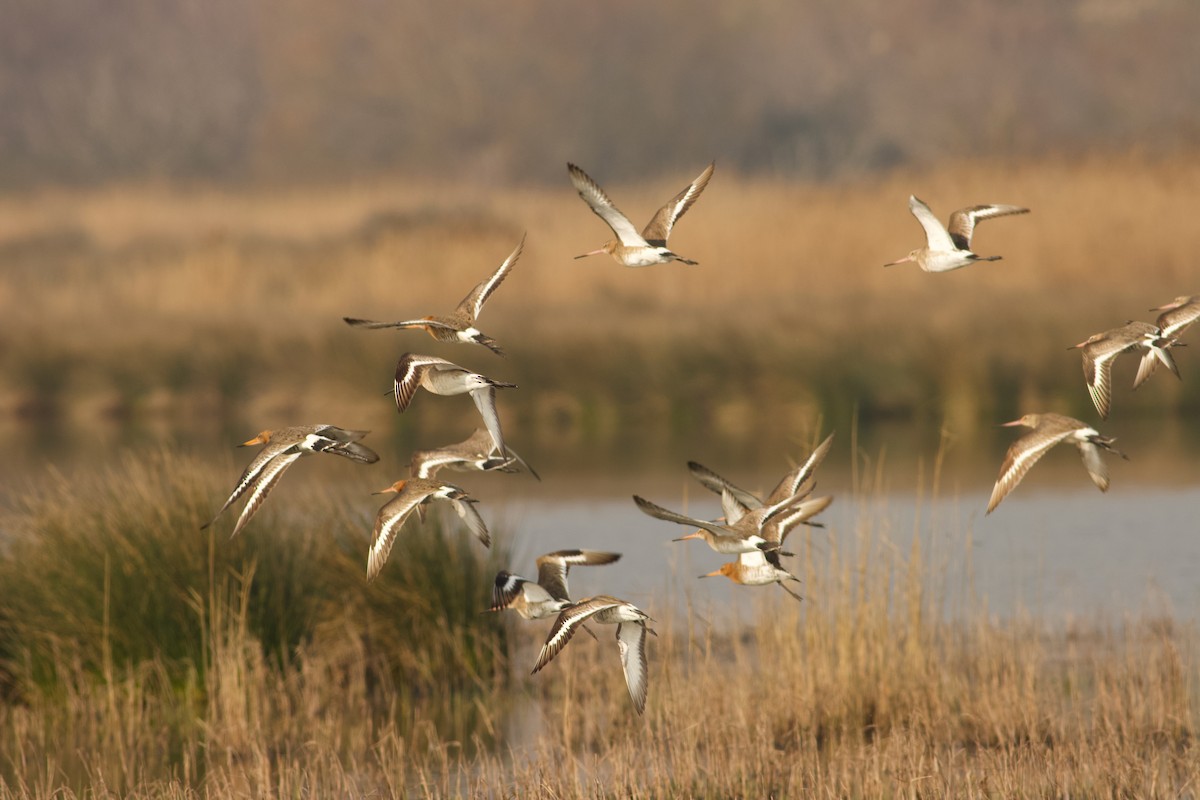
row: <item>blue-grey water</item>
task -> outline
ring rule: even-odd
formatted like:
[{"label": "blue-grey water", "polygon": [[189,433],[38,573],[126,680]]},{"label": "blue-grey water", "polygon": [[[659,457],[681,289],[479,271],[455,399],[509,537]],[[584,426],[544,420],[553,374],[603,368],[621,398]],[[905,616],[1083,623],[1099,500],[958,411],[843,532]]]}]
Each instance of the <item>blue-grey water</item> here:
[{"label": "blue-grey water", "polygon": [[[826,527],[798,530],[787,544],[799,557],[788,563],[806,582],[797,588],[815,609],[849,562],[867,566],[872,581],[889,569],[897,573],[910,558],[919,558],[928,604],[950,616],[980,612],[1005,617],[1029,611],[1044,620],[1168,613],[1178,618],[1200,620],[1200,459],[1194,455],[1196,436],[1154,421],[1122,432],[1131,461],[1111,460],[1112,488],[1107,494],[1094,489],[1071,447],[1050,452],[990,516],[983,513],[1003,450],[1014,436],[1003,429],[982,445],[950,447],[940,470],[935,469],[938,436],[914,433],[911,426],[881,427],[859,436],[851,459],[851,437],[843,431],[818,475],[817,494],[833,494],[835,502],[820,518]],[[796,602],[777,587],[739,587],[722,577],[698,579],[727,560],[698,541],[671,542],[690,529],[645,516],[630,498],[638,493],[665,507],[712,519],[721,515],[718,500],[689,478],[684,463],[695,457],[752,490],[766,490],[808,448],[792,442],[771,442],[759,452],[722,452],[710,442],[700,439],[667,452],[648,446],[631,460],[628,445],[603,454],[574,447],[552,450],[522,449],[544,474],[541,483],[525,475],[445,474],[480,499],[480,510],[497,536],[508,537],[516,554],[511,571],[533,577],[535,556],[549,550],[583,547],[624,553],[619,565],[571,571],[572,595],[616,594],[659,614],[689,609],[719,622],[755,612],[764,604]],[[198,444],[173,445],[152,435],[126,444],[92,428],[47,439],[18,428],[0,470],[0,496],[17,493],[52,474],[94,469],[126,453],[151,452],[167,446],[228,469],[230,487],[251,453],[230,446],[240,435],[199,437]],[[353,481],[368,521],[380,503],[367,493],[406,475],[407,452],[388,452],[383,441],[381,463],[366,469],[324,458],[306,459],[283,479],[269,501],[278,503],[318,482]]]},{"label": "blue-grey water", "polygon": [[[983,610],[1001,617],[1027,612],[1045,620],[1169,613],[1177,618],[1200,619],[1200,487],[1162,489],[1146,486],[1115,488],[1101,495],[1081,473],[1081,488],[1021,486],[993,514],[984,516],[988,490],[917,502],[912,495],[875,495],[862,502],[830,488],[837,500],[821,517],[826,528],[810,530],[811,550],[804,556],[805,529],[793,534],[787,544],[820,575],[816,586],[799,586],[807,601],[819,605],[821,584],[835,563],[858,562],[862,553],[873,570],[917,557],[941,598],[938,604],[948,616]],[[524,496],[504,503],[496,516],[502,527],[514,533],[520,558],[513,571],[532,576],[536,554],[569,546],[613,550],[626,554],[619,566],[571,571],[572,594],[611,593],[651,608],[667,603],[711,609],[714,614],[748,612],[761,594],[778,603],[795,602],[776,587],[740,587],[723,578],[697,579],[728,559],[696,541],[670,542],[690,530],[643,515],[627,497],[581,497],[549,501]],[[688,510],[709,517],[720,516],[716,500],[695,496]],[[804,575],[804,564],[791,559],[796,574]],[[913,556],[914,534],[921,549]]]}]

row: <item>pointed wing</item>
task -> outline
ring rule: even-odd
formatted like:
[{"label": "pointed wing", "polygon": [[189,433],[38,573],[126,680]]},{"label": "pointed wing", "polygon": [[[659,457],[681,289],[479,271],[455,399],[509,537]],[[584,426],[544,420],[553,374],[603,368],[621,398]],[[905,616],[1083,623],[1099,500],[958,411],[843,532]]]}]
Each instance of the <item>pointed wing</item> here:
[{"label": "pointed wing", "polygon": [[1028,213],[1029,209],[1012,205],[977,205],[955,211],[951,216],[948,232],[957,249],[970,250],[971,240],[974,228],[977,223],[983,220],[1001,216]]},{"label": "pointed wing", "polygon": [[658,519],[692,527],[699,527],[722,536],[737,536],[738,534],[727,527],[718,525],[707,521],[690,517],[670,511],[636,495],[632,498],[643,513]]},{"label": "pointed wing", "polygon": [[250,463],[244,470],[232,492],[222,507],[208,522],[201,526],[201,530],[205,529],[212,525],[221,514],[250,488],[259,478],[263,470],[270,461],[289,449],[295,447],[295,442],[286,442],[273,445],[269,444],[257,453]]},{"label": "pointed wing", "polygon": [[496,410],[495,401],[496,388],[492,386],[472,390],[470,394],[482,418],[496,449],[502,456],[507,457],[508,452],[504,443],[500,421]]},{"label": "pointed wing", "polygon": [[726,488],[721,495],[722,510],[726,524],[731,526],[735,525],[744,517],[753,510],[759,510],[756,508],[752,509],[743,504],[733,492]]},{"label": "pointed wing", "polygon": [[1182,303],[1176,307],[1166,311],[1158,316],[1156,323],[1166,337],[1170,337],[1181,333],[1198,319],[1200,319],[1200,297],[1185,298]]},{"label": "pointed wing", "polygon": [[312,450],[338,455],[362,463],[376,463],[380,457],[372,450],[358,442],[369,432],[349,430],[327,425],[321,427],[308,437]]},{"label": "pointed wing", "polygon": [[262,505],[268,494],[288,467],[304,454],[298,450],[288,450],[278,455],[267,463],[254,483],[242,512],[237,521],[230,538],[235,537]]},{"label": "pointed wing", "polygon": [[538,672],[555,657],[570,640],[578,627],[590,617],[602,610],[619,606],[621,602],[611,597],[598,597],[587,599],[564,609],[556,619],[539,655],[532,672]]},{"label": "pointed wing", "polygon": [[496,470],[507,472],[517,471],[513,466],[514,464],[518,465],[520,469],[523,469],[536,479],[541,481],[540,475],[515,451],[508,447],[506,457],[503,457],[501,462],[497,466],[485,465],[485,471]]},{"label": "pointed wing", "polygon": [[909,206],[911,212],[925,231],[928,249],[942,251],[952,251],[956,249],[955,244],[941,223],[933,214],[929,207],[914,195],[910,195]]},{"label": "pointed wing", "polygon": [[538,584],[505,571],[501,571],[496,577],[493,588],[493,603],[489,610],[494,611],[501,611],[510,607],[518,596],[524,595],[527,604],[539,605],[550,602],[553,598]]},{"label": "pointed wing", "polygon": [[987,508],[987,514],[991,512],[1020,482],[1032,466],[1051,448],[1073,432],[1069,427],[1050,430],[1034,430],[1016,440],[1008,449]]},{"label": "pointed wing", "polygon": [[675,223],[683,216],[701,194],[714,172],[715,162],[709,164],[696,179],[661,208],[657,212],[642,232],[642,237],[648,244],[664,247]]},{"label": "pointed wing", "polygon": [[395,537],[415,508],[434,492],[433,488],[414,490],[406,489],[398,496],[383,505],[378,513],[374,529],[373,539],[368,558],[367,571],[367,581],[372,580],[383,567],[394,544]]},{"label": "pointed wing", "polygon": [[751,509],[757,508],[763,505],[762,501],[752,493],[738,487],[731,482],[707,467],[694,461],[689,461],[687,466],[692,476],[706,488],[718,494],[722,494],[726,491],[730,492],[742,506]]},{"label": "pointed wing", "polygon": [[480,283],[466,295],[457,307],[456,311],[467,316],[472,322],[478,317],[484,304],[490,296],[509,274],[522,252],[525,241],[525,234],[520,242],[513,251],[490,277]]},{"label": "pointed wing", "polygon": [[393,328],[422,328],[426,327],[450,330],[458,330],[453,326],[444,322],[431,319],[420,319],[391,322],[383,322],[347,317],[343,317],[343,321],[348,325],[370,329]]},{"label": "pointed wing", "polygon": [[1089,393],[1101,418],[1106,419],[1109,413],[1111,401],[1111,375],[1112,363],[1116,356],[1126,349],[1126,344],[1109,340],[1102,340],[1082,348],[1082,366]]},{"label": "pointed wing", "polygon": [[835,434],[831,433],[813,451],[804,463],[784,476],[767,498],[767,504],[774,504],[787,497],[802,493],[807,494],[813,487],[809,487],[808,483],[813,479],[816,470],[830,451]]},{"label": "pointed wing", "polygon": [[636,711],[640,715],[644,712],[648,691],[647,664],[645,651],[646,633],[645,623],[640,622],[625,622],[617,625],[617,638],[628,689]]},{"label": "pointed wing", "polygon": [[622,243],[627,246],[643,246],[647,244],[627,217],[619,211],[597,183],[592,180],[584,171],[574,164],[568,163],[568,168],[571,180],[581,197],[598,216],[603,219]]},{"label": "pointed wing", "polygon": [[1107,491],[1110,483],[1107,465],[1098,446],[1090,442],[1082,442],[1077,445],[1085,468],[1094,484],[1103,492]]},{"label": "pointed wing", "polygon": [[785,541],[789,533],[798,525],[802,524],[823,511],[833,503],[833,496],[823,496],[804,501],[772,520],[769,526],[764,526],[765,536],[770,541],[774,540],[774,533],[778,534],[777,539],[781,544]]},{"label": "pointed wing", "polygon": [[767,524],[782,518],[789,512],[794,509],[802,503],[807,495],[807,492],[800,494],[796,494],[786,498],[770,506],[764,507],[761,511],[761,519],[757,522],[760,530]]},{"label": "pointed wing", "polygon": [[537,583],[554,599],[570,601],[567,578],[571,566],[592,566],[610,564],[620,559],[621,554],[616,553],[575,549],[558,551],[546,554],[537,559],[538,575]]},{"label": "pointed wing", "polygon": [[486,546],[490,546],[490,535],[483,520],[474,506],[475,501],[460,491],[457,495],[452,495],[446,498],[451,504],[471,532]]},{"label": "pointed wing", "polygon": [[522,591],[522,587],[530,583],[528,580],[502,569],[496,576],[493,587],[493,595],[492,604],[489,610],[496,611],[507,609]]},{"label": "pointed wing", "polygon": [[465,463],[464,458],[459,454],[446,450],[433,450],[429,451],[418,451],[413,454],[410,464],[410,476],[421,479],[433,479],[441,468],[457,465]]},{"label": "pointed wing", "polygon": [[398,361],[394,378],[394,395],[398,410],[402,412],[406,410],[422,380],[426,371],[432,367],[443,365],[454,367],[452,363],[436,357],[405,353]]}]

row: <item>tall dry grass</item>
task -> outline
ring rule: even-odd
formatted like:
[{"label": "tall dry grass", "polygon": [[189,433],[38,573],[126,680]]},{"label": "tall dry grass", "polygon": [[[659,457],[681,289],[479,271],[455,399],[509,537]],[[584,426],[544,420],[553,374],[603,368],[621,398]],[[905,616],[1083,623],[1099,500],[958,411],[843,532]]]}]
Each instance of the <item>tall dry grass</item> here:
[{"label": "tall dry grass", "polygon": [[[1200,636],[1194,625],[1159,616],[1061,622],[1034,617],[996,618],[964,588],[948,585],[943,559],[881,526],[871,511],[881,476],[864,470],[849,501],[861,508],[853,536],[797,540],[806,599],[800,604],[772,587],[744,590],[754,615],[736,627],[695,590],[685,612],[669,599],[647,605],[659,635],[649,640],[650,698],[644,718],[632,712],[610,631],[576,639],[541,674],[527,674],[548,625],[509,619],[510,656],[486,662],[440,653],[434,635],[385,626],[387,612],[404,615],[403,603],[364,608],[361,580],[334,569],[327,599],[346,602],[283,657],[266,648],[258,615],[273,599],[254,595],[255,583],[282,592],[264,573],[276,568],[264,559],[257,575],[196,585],[192,594],[201,646],[188,669],[164,649],[118,656],[116,630],[142,625],[152,611],[116,613],[115,571],[97,569],[82,541],[43,531],[41,551],[27,544],[5,550],[0,608],[9,684],[0,704],[0,798],[381,796],[694,797],[752,796],[1005,798],[1058,796],[1187,797],[1200,778],[1196,733],[1200,718]],[[94,501],[73,510],[81,525],[94,515],[125,531],[140,516],[168,550],[181,531],[152,523],[169,508],[134,501],[137,513]],[[73,564],[108,599],[98,608],[49,569],[56,557]],[[12,643],[52,640],[58,649],[53,681]],[[454,579],[476,610],[485,605],[490,576],[479,570]],[[402,680],[377,665],[393,661],[437,666],[437,676],[406,668]],[[162,470],[186,486],[204,485],[184,464],[167,462]],[[969,537],[950,531],[950,557],[970,558]],[[30,517],[6,512],[0,530],[23,530]],[[277,521],[258,520],[244,535],[264,539]],[[109,492],[133,478],[152,484],[145,474],[109,476]],[[437,610],[417,604],[416,615],[442,625]],[[133,573],[151,588],[161,579],[141,566]],[[407,574],[388,591],[402,594],[415,576]],[[959,612],[944,613],[953,595]]]},{"label": "tall dry grass", "polygon": [[25,495],[0,518],[0,715],[0,777],[40,794],[47,786],[106,786],[119,793],[172,780],[198,785],[217,764],[242,764],[256,754],[272,761],[297,757],[324,730],[323,746],[342,756],[366,751],[377,728],[396,736],[489,737],[478,703],[496,692],[507,650],[503,627],[478,611],[490,602],[490,580],[509,559],[503,535],[486,553],[468,533],[436,522],[406,528],[385,571],[371,585],[365,582],[365,562],[376,501],[365,492],[285,482],[237,540],[228,541],[229,520],[200,531],[237,473],[162,453],[123,458],[91,478],[61,479]]}]

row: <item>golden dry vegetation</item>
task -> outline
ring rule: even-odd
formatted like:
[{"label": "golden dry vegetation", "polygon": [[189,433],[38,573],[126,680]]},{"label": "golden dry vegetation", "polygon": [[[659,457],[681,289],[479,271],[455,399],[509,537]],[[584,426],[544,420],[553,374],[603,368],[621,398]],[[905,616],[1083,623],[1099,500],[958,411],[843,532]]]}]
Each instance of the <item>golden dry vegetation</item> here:
[{"label": "golden dry vegetation", "polygon": [[[755,613],[740,627],[694,594],[686,607],[662,597],[649,607],[658,636],[649,638],[650,698],[644,718],[631,711],[610,632],[578,637],[544,672],[527,675],[548,624],[511,619],[500,639],[485,606],[489,575],[469,537],[407,534],[399,544],[381,588],[361,584],[362,520],[347,511],[351,498],[333,490],[292,498],[292,513],[269,507],[237,544],[195,533],[228,475],[167,455],[145,465],[126,461],[84,486],[50,488],[28,496],[0,519],[12,539],[0,560],[6,590],[0,602],[0,798],[373,796],[382,797],[851,797],[1002,798],[1086,796],[1187,797],[1200,777],[1195,735],[1200,718],[1197,629],[1161,614],[1063,622],[1026,615],[997,618],[964,587],[947,585],[946,574],[920,546],[891,538],[870,512],[874,475],[843,499],[860,507],[856,532],[843,547],[802,541],[803,604],[771,588],[746,591]],[[147,572],[130,553],[150,554],[161,569]],[[280,625],[297,629],[282,649],[273,638]],[[163,630],[161,620],[173,613],[190,620]],[[66,591],[47,593],[44,575]],[[949,596],[960,612],[943,613]]]}]

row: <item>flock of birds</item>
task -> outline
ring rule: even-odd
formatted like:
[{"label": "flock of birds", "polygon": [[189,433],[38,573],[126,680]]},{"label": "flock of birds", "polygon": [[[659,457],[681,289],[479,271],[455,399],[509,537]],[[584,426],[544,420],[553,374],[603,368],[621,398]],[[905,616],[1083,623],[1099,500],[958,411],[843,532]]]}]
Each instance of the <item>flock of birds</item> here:
[{"label": "flock of birds", "polygon": [[[538,474],[505,442],[496,405],[497,390],[514,387],[435,356],[404,353],[397,362],[392,390],[397,410],[403,414],[420,388],[437,395],[470,395],[484,424],[463,442],[412,454],[408,476],[375,494],[396,493],[377,513],[366,569],[367,581],[376,577],[384,567],[398,534],[415,510],[422,520],[433,502],[447,503],[485,547],[491,543],[487,527],[466,490],[437,478],[440,470]],[[689,473],[703,486],[721,496],[722,517],[714,520],[696,519],[664,508],[635,495],[636,506],[651,517],[697,529],[675,541],[701,539],[716,552],[738,558],[701,577],[724,576],[742,585],[778,585],[797,600],[801,599],[787,584],[800,581],[781,563],[788,534],[800,524],[821,526],[812,519],[833,503],[830,496],[813,497],[816,470],[832,446],[832,433],[764,498],[748,492],[701,464],[688,462]],[[643,713],[647,697],[646,637],[652,618],[630,602],[605,594],[572,601],[567,580],[571,566],[597,566],[615,563],[622,554],[579,549],[551,552],[538,558],[536,581],[502,570],[494,580],[492,611],[511,609],[526,619],[555,618],[532,672],[537,673],[555,657],[581,627],[595,638],[587,623],[614,625],[628,690],[637,713]],[[380,457],[359,441],[368,433],[324,424],[263,431],[240,446],[264,445],[243,472],[229,498],[205,528],[240,498],[247,497],[231,535],[240,533],[288,467],[303,456],[326,451],[361,463],[375,463]],[[1179,376],[1169,348],[1179,345],[1178,335],[1200,316],[1200,296],[1185,296],[1161,307],[1156,323],[1131,322],[1080,342],[1088,389],[1101,417],[1107,418],[1111,397],[1111,364],[1119,353],[1145,349],[1134,387],[1143,383],[1160,363]],[[663,206],[640,232],[583,169],[568,163],[569,177],[582,199],[611,229],[616,238],[575,258],[606,254],[628,268],[673,262],[698,263],[672,252],[666,244],[674,226],[705,189],[716,166],[710,163],[697,178]],[[1116,453],[1111,440],[1077,419],[1051,413],[1027,415],[1006,425],[1033,428],[1010,446],[987,508],[990,513],[1044,453],[1060,441],[1075,443],[1095,484],[1106,491],[1109,481],[1101,449]],[[908,198],[910,210],[925,230],[926,245],[885,266],[910,262],[929,272],[945,272],[1000,256],[979,256],[970,249],[975,224],[994,217],[1028,213],[1028,209],[1010,205],[979,205],[955,211],[946,228],[916,196]],[[485,303],[510,273],[523,251],[524,237],[510,255],[447,315],[383,322],[345,317],[347,325],[371,329],[422,329],[439,342],[476,344],[504,356],[498,343],[475,326]]]}]

